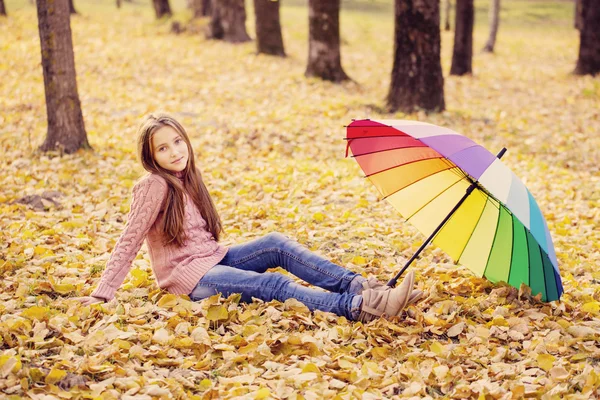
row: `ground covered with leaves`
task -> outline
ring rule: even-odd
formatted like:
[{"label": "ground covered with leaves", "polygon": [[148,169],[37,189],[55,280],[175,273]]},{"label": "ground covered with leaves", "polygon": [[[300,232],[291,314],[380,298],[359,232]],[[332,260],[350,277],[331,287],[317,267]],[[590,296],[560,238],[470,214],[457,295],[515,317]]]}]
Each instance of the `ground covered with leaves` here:
[{"label": "ground covered with leaves", "polygon": [[[0,397],[44,399],[293,398],[523,398],[592,398],[600,394],[600,271],[600,179],[600,78],[570,76],[577,58],[578,34],[572,27],[572,3],[504,1],[496,55],[478,53],[486,38],[486,2],[477,2],[473,77],[445,77],[447,111],[440,114],[388,114],[383,107],[391,71],[393,26],[390,2],[344,2],[341,20],[343,66],[353,81],[338,85],[303,77],[307,53],[307,10],[304,2],[283,2],[282,19],[287,59],[255,55],[255,44],[232,45],[203,39],[204,19],[191,23],[183,2],[172,2],[177,20],[188,29],[180,35],[170,33],[171,21],[154,21],[149,2],[124,3],[118,11],[110,1],[75,0],[80,14],[72,18],[78,85],[88,137],[95,150],[62,157],[34,152],[44,139],[46,124],[43,83],[35,9],[28,1],[7,1],[9,18],[0,18],[1,55],[0,68],[0,272]],[[324,256],[357,272],[388,280],[424,240],[420,234],[380,198],[352,159],[344,159],[344,126],[354,118],[408,118],[443,125],[466,135],[495,152],[507,146],[503,160],[520,176],[537,200],[552,232],[565,291],[560,302],[540,303],[526,292],[477,278],[431,245],[414,266],[418,285],[428,296],[397,320],[358,324],[326,312],[311,313],[297,301],[239,304],[238,297],[214,297],[198,303],[160,291],[153,278],[146,249],[142,249],[114,302],[84,307],[68,298],[90,294],[126,221],[132,186],[143,172],[135,159],[135,135],[139,117],[158,108],[174,113],[188,129],[201,168],[225,225],[224,245],[238,244],[277,230]],[[442,32],[443,71],[449,72],[453,32]],[[248,9],[248,31],[254,38],[253,11]]]}]

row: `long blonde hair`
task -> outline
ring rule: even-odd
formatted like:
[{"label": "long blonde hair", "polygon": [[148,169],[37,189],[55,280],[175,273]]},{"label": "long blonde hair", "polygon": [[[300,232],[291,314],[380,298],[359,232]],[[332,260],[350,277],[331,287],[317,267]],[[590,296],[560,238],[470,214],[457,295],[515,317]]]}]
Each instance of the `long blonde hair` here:
[{"label": "long blonde hair", "polygon": [[[165,236],[165,245],[174,242],[181,247],[186,239],[184,227],[185,222],[184,193],[187,193],[199,210],[202,217],[206,222],[206,228],[218,242],[222,227],[221,220],[209,193],[202,179],[201,173],[195,166],[195,159],[189,138],[183,126],[172,116],[166,113],[152,113],[143,117],[138,133],[138,157],[145,170],[151,173],[159,175],[167,181],[168,189],[167,197],[165,201],[164,216],[162,224],[162,230]],[[154,150],[152,146],[152,137],[157,130],[168,125],[175,130],[187,144],[189,155],[187,164],[182,174],[183,186],[178,178],[158,165],[154,158]]]}]

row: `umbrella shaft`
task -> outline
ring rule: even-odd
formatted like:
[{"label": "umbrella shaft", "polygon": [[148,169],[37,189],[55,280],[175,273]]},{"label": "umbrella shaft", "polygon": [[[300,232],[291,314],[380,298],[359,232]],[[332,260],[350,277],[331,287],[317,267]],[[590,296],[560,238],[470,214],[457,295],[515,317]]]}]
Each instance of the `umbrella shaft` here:
[{"label": "umbrella shaft", "polygon": [[467,189],[465,194],[433,232],[427,239],[420,247],[395,277],[390,280],[387,284],[388,286],[393,287],[396,285],[397,281],[402,274],[409,266],[419,255],[422,251],[433,239],[438,232],[458,209],[467,198],[473,191],[477,187],[477,183],[473,182]]},{"label": "umbrella shaft", "polygon": [[[445,218],[434,231],[420,247],[400,271],[398,274],[387,283],[388,286],[393,287],[396,285],[397,281],[402,274],[408,267],[419,255],[422,251],[433,239],[438,232],[458,209],[467,198],[473,191],[477,187],[477,183],[475,180],[467,189],[465,194]],[[499,160],[503,156],[507,149],[503,148],[496,156]]]}]

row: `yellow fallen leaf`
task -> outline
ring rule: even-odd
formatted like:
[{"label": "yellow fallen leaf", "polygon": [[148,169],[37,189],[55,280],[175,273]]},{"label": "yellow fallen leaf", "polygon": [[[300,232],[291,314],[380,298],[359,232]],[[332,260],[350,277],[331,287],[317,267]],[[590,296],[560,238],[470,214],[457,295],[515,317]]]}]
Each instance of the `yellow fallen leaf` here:
[{"label": "yellow fallen leaf", "polygon": [[352,262],[353,264],[362,265],[367,263],[367,259],[361,256],[355,256],[352,260]]},{"label": "yellow fallen leaf", "polygon": [[263,387],[257,391],[254,397],[255,400],[260,400],[265,399],[271,396],[271,393],[269,389]]},{"label": "yellow fallen leaf", "polygon": [[229,315],[225,306],[223,305],[220,305],[216,306],[211,306],[209,309],[206,317],[209,321],[214,322],[221,320],[226,320],[229,316]]},{"label": "yellow fallen leaf", "polygon": [[551,369],[552,369],[554,361],[555,361],[555,357],[551,355],[543,353],[537,356],[537,360],[538,366],[547,372]]},{"label": "yellow fallen leaf", "polygon": [[67,375],[67,371],[61,370],[54,368],[52,368],[49,374],[46,376],[45,381],[48,384],[54,384],[61,380],[62,379]]},{"label": "yellow fallen leaf", "polygon": [[178,303],[179,296],[172,294],[165,294],[157,303],[158,307],[169,308],[175,307]]},{"label": "yellow fallen leaf", "polygon": [[22,316],[26,318],[31,319],[43,320],[48,319],[49,315],[49,307],[36,306],[32,306],[21,313]]},{"label": "yellow fallen leaf", "polygon": [[445,346],[440,343],[437,341],[433,341],[430,345],[430,351],[431,351],[440,356],[444,355],[445,350]]},{"label": "yellow fallen leaf", "polygon": [[581,311],[587,312],[592,314],[597,315],[600,313],[600,302],[595,301],[593,302],[588,302],[582,305],[580,309],[581,309]]}]

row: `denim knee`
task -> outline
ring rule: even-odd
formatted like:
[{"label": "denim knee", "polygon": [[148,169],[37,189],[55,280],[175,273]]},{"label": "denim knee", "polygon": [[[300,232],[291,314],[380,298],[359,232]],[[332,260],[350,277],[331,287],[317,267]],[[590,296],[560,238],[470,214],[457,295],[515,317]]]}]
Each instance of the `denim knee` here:
[{"label": "denim knee", "polygon": [[276,243],[290,240],[288,237],[278,232],[271,232],[264,237],[267,241]]}]

